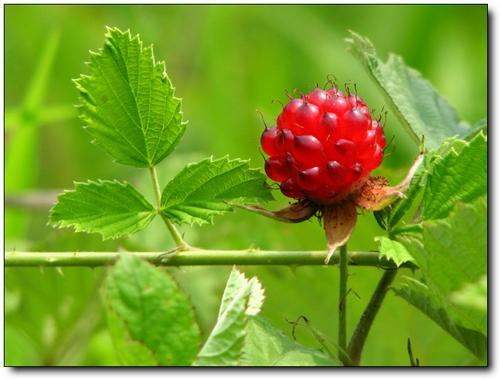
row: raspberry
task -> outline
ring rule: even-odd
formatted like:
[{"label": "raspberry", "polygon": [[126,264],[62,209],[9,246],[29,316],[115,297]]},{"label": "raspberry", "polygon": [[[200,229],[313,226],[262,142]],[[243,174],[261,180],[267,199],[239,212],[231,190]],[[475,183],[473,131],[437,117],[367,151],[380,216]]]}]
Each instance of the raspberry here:
[{"label": "raspberry", "polygon": [[277,119],[277,127],[266,128],[261,137],[261,145],[264,152],[269,156],[265,164],[266,175],[272,180],[280,183],[280,189],[285,196],[300,200],[307,199],[315,203],[327,205],[341,201],[365,182],[371,172],[381,164],[386,143],[382,127],[378,121],[373,119],[365,102],[357,95],[344,94],[336,88],[325,90],[317,88],[300,98],[291,100],[283,109]]}]

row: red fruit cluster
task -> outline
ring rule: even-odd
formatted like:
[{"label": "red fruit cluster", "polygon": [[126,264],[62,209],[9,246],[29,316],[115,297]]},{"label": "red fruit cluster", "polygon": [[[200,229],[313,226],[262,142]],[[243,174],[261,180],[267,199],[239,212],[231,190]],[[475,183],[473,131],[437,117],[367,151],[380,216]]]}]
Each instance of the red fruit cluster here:
[{"label": "red fruit cluster", "polygon": [[269,157],[265,164],[265,170],[268,177],[274,181],[279,182],[282,193],[289,197],[297,199],[309,199],[320,204],[331,204],[342,199],[365,180],[373,170],[381,164],[386,143],[382,127],[378,121],[373,119],[365,102],[359,96],[343,93],[336,88],[325,90],[317,88],[308,94],[290,101],[283,109],[277,120],[277,126],[273,128],[266,128],[261,137],[261,147]]}]

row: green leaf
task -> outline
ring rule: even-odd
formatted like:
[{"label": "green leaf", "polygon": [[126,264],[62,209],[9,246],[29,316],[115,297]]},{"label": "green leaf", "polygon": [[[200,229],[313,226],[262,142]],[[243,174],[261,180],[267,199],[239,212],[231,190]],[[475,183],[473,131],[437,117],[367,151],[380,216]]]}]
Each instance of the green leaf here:
[{"label": "green leaf", "polygon": [[450,296],[450,300],[455,304],[466,307],[474,309],[484,313],[487,311],[487,277],[483,276],[476,282],[472,283],[468,283],[459,290],[453,292]]},{"label": "green leaf", "polygon": [[[407,191],[405,192],[405,196],[390,207],[388,218],[388,223],[389,229],[393,229],[401,220],[405,215],[412,207],[417,199],[420,198],[426,184],[427,174],[427,170],[421,166],[413,178]],[[424,160],[425,163],[425,157]]]},{"label": "green leaf", "polygon": [[308,348],[297,343],[275,328],[264,318],[259,316],[251,318],[248,323],[243,356],[240,365],[245,366],[337,366],[340,365],[317,349]]},{"label": "green leaf", "polygon": [[397,267],[401,266],[404,262],[412,262],[416,264],[417,263],[402,243],[395,241],[383,236],[375,237],[375,239],[379,244],[380,259],[385,258],[391,260],[395,263]]},{"label": "green leaf", "polygon": [[406,278],[407,280],[402,284],[392,288],[397,295],[404,299],[410,304],[418,309],[426,315],[468,349],[476,356],[481,359],[486,359],[487,353],[487,340],[485,335],[478,331],[466,327],[456,318],[450,315],[448,304],[444,302],[440,296],[425,285],[417,280],[410,278]]},{"label": "green leaf", "polygon": [[83,75],[74,82],[80,93],[79,113],[95,143],[106,150],[117,162],[137,167],[147,167],[154,166],[166,157],[175,147],[185,131],[185,125],[182,121],[181,100],[174,96],[174,89],[165,71],[164,61],[155,61],[152,46],[144,47],[138,35],[132,37],[129,31],[123,32],[116,28],[107,28],[105,46],[97,52],[91,52],[89,65],[90,75]]},{"label": "green leaf", "polygon": [[156,214],[152,205],[148,203],[142,195],[129,184],[116,181],[89,181],[85,183],[75,183],[75,189],[71,191],[66,191],[58,197],[58,203],[50,210],[50,223],[56,227],[72,227],[78,232],[100,233],[104,239],[116,238],[136,232],[148,226]]},{"label": "green leaf", "polygon": [[[463,204],[459,203],[448,219],[424,222],[423,237],[423,245],[426,252],[426,264],[423,269],[423,273],[428,283],[438,290],[444,297],[449,298],[456,291],[461,290],[466,284],[476,282],[487,274],[487,213],[486,198],[480,198],[472,204]],[[464,323],[477,330],[485,332],[487,320],[485,314],[479,314],[466,309],[456,309]]]},{"label": "green leaf", "polygon": [[108,321],[114,342],[120,357],[125,364],[136,365],[152,364],[167,365],[191,365],[196,355],[200,338],[200,334],[190,301],[168,274],[154,267],[135,256],[124,254],[114,267],[109,273],[106,281],[104,294],[106,307],[108,312]]},{"label": "green leaf", "polygon": [[425,146],[430,149],[435,149],[440,146],[441,142],[448,137],[457,136],[463,137],[469,133],[470,128],[465,122],[460,122],[457,113],[444,98],[440,96],[430,83],[426,80],[415,70],[406,66],[402,58],[396,55],[390,54],[388,60],[384,63],[377,55],[374,46],[368,39],[351,31],[350,34],[351,38],[346,39],[352,53],[363,65],[385,96],[388,103],[407,131],[413,138],[416,144],[420,144],[421,137],[425,135]]},{"label": "green leaf", "polygon": [[232,160],[226,157],[216,160],[210,158],[186,166],[166,187],[163,192],[162,199],[163,214],[176,223],[196,224],[212,223],[213,216],[233,210],[229,202],[238,204],[251,202],[272,200],[273,198],[265,181],[265,177],[260,171],[249,168],[248,161],[238,159]]},{"label": "green leaf", "polygon": [[477,198],[486,194],[487,182],[487,149],[486,136],[481,132],[468,142],[462,141],[455,141],[449,148],[444,156],[438,157],[433,161],[430,174],[428,176],[427,185],[424,193],[423,208],[422,212],[424,220],[445,218],[449,213],[454,205],[459,201],[470,202]]},{"label": "green leaf", "polygon": [[233,268],[227,283],[223,296],[216,324],[201,351],[199,353],[195,365],[202,366],[235,366],[239,364],[242,354],[247,325],[249,316],[253,316],[259,313],[264,297],[263,290],[260,283],[256,278],[248,279],[237,270]]},{"label": "green leaf", "polygon": [[[460,302],[464,297],[464,290],[470,304],[470,286],[483,280],[487,274],[487,211],[486,198],[482,197],[470,204],[458,203],[448,217],[444,219],[426,221],[422,223],[422,231],[411,235],[403,234],[397,237],[411,253],[418,263],[420,268],[419,272],[426,287],[412,285],[405,289],[404,298],[421,310],[479,357],[484,357],[486,349],[485,343],[487,330],[487,315],[485,311]],[[483,294],[481,302],[485,304]]]}]

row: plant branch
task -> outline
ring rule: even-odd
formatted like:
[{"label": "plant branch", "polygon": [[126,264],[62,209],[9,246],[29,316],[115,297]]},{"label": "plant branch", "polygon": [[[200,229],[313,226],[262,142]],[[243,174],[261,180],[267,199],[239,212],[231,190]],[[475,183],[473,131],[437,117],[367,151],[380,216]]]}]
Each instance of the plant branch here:
[{"label": "plant branch", "polygon": [[348,358],[344,356],[347,348],[346,335],[346,305],[347,291],[348,269],[348,258],[347,247],[345,244],[339,247],[339,269],[340,273],[339,280],[339,292],[338,309],[339,313],[338,326],[338,340],[339,350],[338,354],[340,362],[346,362]]},{"label": "plant branch", "polygon": [[[128,252],[156,265],[165,266],[235,265],[314,265],[321,266],[326,265],[324,261],[327,255],[327,251],[263,251],[255,249],[239,250],[204,250],[190,247],[179,255],[176,250],[169,252]],[[83,267],[94,267],[112,265],[126,252],[24,252],[10,251],[5,253],[5,267],[30,267],[34,266],[47,267],[78,266]],[[348,264],[354,266],[370,266],[386,268],[395,268],[394,262],[381,258],[378,252],[354,252],[347,253]],[[329,265],[334,265],[339,263],[340,258],[338,253],[334,253],[330,260]],[[408,262],[401,267],[416,268],[412,263]]]},{"label": "plant branch", "polygon": [[157,212],[161,217],[172,237],[177,246],[181,250],[186,250],[190,247],[183,239],[181,235],[175,226],[161,211],[161,190],[158,179],[157,171],[155,166],[151,166],[153,167],[149,167],[149,170],[152,181],[157,204]]},{"label": "plant branch", "polygon": [[397,273],[397,269],[390,269],[385,271],[376,288],[366,308],[361,317],[350,341],[348,349],[349,355],[353,365],[359,365],[363,348],[371,327],[384,299],[387,292]]}]

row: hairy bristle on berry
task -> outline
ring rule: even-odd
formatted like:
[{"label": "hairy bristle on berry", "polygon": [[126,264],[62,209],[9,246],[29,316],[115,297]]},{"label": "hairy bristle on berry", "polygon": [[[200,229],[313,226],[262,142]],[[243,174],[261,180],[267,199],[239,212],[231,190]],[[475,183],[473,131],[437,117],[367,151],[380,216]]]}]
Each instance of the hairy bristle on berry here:
[{"label": "hairy bristle on berry", "polygon": [[308,199],[319,204],[332,204],[341,200],[366,180],[371,172],[381,164],[386,141],[380,121],[373,119],[366,102],[356,94],[343,93],[336,88],[325,90],[316,88],[309,93],[292,100],[284,106],[277,119],[277,127],[267,128],[261,136],[261,148],[270,157],[266,160],[265,169],[268,178],[280,183],[280,189],[285,196],[297,199]]}]

